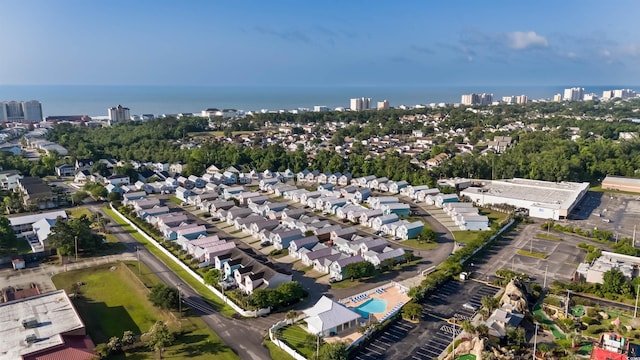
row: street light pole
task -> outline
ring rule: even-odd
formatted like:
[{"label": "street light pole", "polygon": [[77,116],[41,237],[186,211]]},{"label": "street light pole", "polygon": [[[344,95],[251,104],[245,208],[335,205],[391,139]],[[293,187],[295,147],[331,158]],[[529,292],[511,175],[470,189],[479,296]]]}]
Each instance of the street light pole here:
[{"label": "street light pole", "polygon": [[455,342],[456,336],[455,332],[456,320],[454,316],[453,321],[452,334],[453,338],[452,347],[452,359],[455,359]]},{"label": "street light pole", "polygon": [[534,360],[536,359],[537,343],[537,338],[538,324],[536,321],[535,325],[534,336],[534,341],[533,358]]},{"label": "street light pole", "polygon": [[544,277],[543,288],[544,289],[546,288],[547,276],[548,268],[548,264],[546,264]]},{"label": "street light pole", "polygon": [[77,236],[74,237],[75,253],[75,260],[77,263],[78,257],[78,243]]}]

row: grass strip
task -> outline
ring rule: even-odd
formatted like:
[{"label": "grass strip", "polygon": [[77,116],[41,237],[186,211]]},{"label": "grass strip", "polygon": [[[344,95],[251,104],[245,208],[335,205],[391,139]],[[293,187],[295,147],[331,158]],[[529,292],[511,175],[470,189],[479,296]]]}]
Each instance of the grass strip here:
[{"label": "grass strip", "polygon": [[185,282],[195,289],[199,294],[209,301],[216,311],[226,316],[230,317],[237,313],[231,307],[225,304],[223,300],[219,298],[214,294],[204,285],[194,278],[191,274],[186,271],[168,256],[151,243],[130,225],[123,220],[112,210],[105,206],[102,210],[139,242],[145,246],[145,248],[164,263]]}]

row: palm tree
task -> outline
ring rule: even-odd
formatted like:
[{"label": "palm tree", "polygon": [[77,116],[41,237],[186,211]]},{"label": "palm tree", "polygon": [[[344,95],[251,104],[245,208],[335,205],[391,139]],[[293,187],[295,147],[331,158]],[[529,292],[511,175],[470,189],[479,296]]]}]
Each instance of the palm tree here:
[{"label": "palm tree", "polygon": [[298,314],[295,310],[291,310],[286,313],[285,318],[288,320],[289,324],[293,324],[298,315]]},{"label": "palm tree", "polygon": [[464,320],[461,324],[462,330],[467,333],[473,336],[476,332],[476,328],[473,325],[469,320]]},{"label": "palm tree", "polygon": [[569,333],[567,336],[570,341],[571,339],[571,348],[575,348],[582,340],[582,336],[581,335],[578,331],[576,331]]},{"label": "palm tree", "polygon": [[482,307],[486,308],[489,314],[491,314],[494,310],[498,308],[499,304],[499,300],[496,298],[492,296],[486,296],[482,297],[481,302]]}]

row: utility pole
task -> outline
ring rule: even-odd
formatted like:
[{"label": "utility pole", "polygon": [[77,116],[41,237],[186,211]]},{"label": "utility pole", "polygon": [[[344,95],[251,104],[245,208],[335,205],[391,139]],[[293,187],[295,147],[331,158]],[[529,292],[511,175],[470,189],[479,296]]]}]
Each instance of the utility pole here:
[{"label": "utility pole", "polygon": [[534,336],[534,343],[533,358],[534,360],[536,359],[537,343],[537,338],[538,324],[536,321],[535,325]]},{"label": "utility pole", "polygon": [[140,259],[139,250],[139,246],[140,245],[136,244],[136,251],[138,266],[138,270],[140,276],[141,274],[141,270]]},{"label": "utility pole", "polygon": [[317,343],[316,354],[316,358],[319,358],[319,354],[320,342],[320,337],[318,333],[317,336]]},{"label": "utility pole", "polygon": [[634,228],[632,242],[632,246],[635,247],[636,230],[636,225],[634,225]]},{"label": "utility pole", "polygon": [[181,306],[182,299],[181,301],[181,283],[177,283],[178,292],[179,300],[179,317],[181,320],[182,315]]},{"label": "utility pole", "polygon": [[634,318],[638,317],[637,316],[638,301],[638,297],[640,292],[640,283],[637,287],[636,296],[636,298],[634,310]]},{"label": "utility pole", "polygon": [[75,253],[75,260],[77,263],[78,259],[78,243],[77,236],[74,237]]},{"label": "utility pole", "polygon": [[567,289],[567,297],[565,305],[565,318],[569,317],[568,316],[569,309],[570,295],[570,291],[571,290]]},{"label": "utility pole", "polygon": [[546,264],[544,277],[543,288],[544,289],[546,288],[547,276],[548,268],[548,264]]}]

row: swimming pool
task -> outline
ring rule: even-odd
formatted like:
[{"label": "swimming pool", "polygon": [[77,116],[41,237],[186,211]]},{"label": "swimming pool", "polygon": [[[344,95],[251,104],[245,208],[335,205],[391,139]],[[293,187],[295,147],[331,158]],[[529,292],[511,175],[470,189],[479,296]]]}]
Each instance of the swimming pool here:
[{"label": "swimming pool", "polygon": [[364,319],[368,318],[370,313],[374,313],[378,314],[386,312],[387,306],[387,301],[377,298],[372,298],[353,309],[355,311],[360,314]]}]

